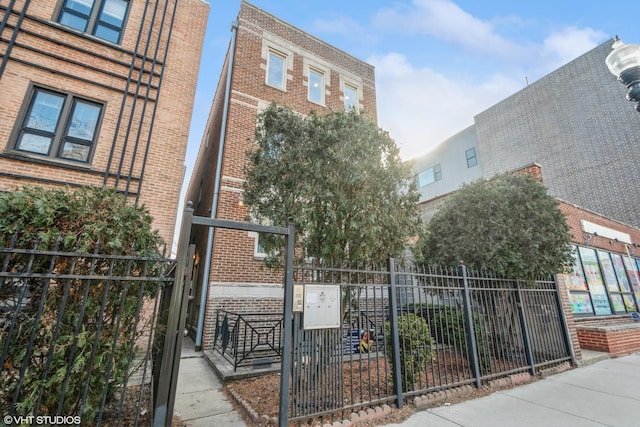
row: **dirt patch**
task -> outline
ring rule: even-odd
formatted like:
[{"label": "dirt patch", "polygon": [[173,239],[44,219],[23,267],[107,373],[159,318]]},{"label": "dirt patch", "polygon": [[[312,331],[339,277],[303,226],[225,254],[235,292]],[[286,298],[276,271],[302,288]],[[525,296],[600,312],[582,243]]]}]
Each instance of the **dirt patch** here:
[{"label": "dirt patch", "polygon": [[[455,404],[464,401],[489,395],[498,390],[510,389],[520,384],[537,380],[525,372],[486,382],[480,390],[471,384],[447,389],[446,385],[471,379],[466,362],[452,354],[446,354],[446,349],[418,379],[417,388],[440,386],[442,390],[411,398],[401,409],[381,404],[359,407],[351,411],[340,412],[331,417],[309,420],[306,425],[320,425],[337,421],[352,420],[359,426],[369,427],[402,422],[416,412],[416,407],[422,410],[432,407]],[[249,426],[255,427],[278,426],[278,420],[280,389],[280,374],[274,374],[234,381],[224,386],[224,391],[242,415]],[[384,398],[392,393],[393,388],[390,379],[391,372],[388,363],[382,358],[368,358],[344,364],[344,383],[342,393],[345,406]],[[566,363],[556,368],[549,368],[547,375],[570,368]]]},{"label": "dirt patch", "polygon": [[[358,415],[357,424],[361,426],[374,426],[402,422],[416,411],[412,399],[400,409],[393,407],[393,400],[384,400],[394,392],[391,377],[391,368],[386,358],[367,355],[344,363],[342,375],[342,390],[329,393],[328,402],[323,402],[322,398],[314,397],[311,382],[305,378],[305,369],[299,371],[299,376],[291,386],[307,392],[297,399],[301,415],[305,409],[310,413],[319,412],[340,406],[355,406],[352,410],[339,412],[321,419],[311,419],[308,424],[324,424],[354,418],[353,412]],[[249,426],[272,426],[277,424],[279,410],[280,374],[262,376],[234,381],[226,385],[224,389],[230,400],[236,404]],[[433,362],[429,364],[428,369],[416,378],[416,389],[432,388],[462,382],[471,378],[470,371],[465,360],[448,350],[440,350]],[[493,390],[477,389],[467,386],[465,396],[461,393],[448,395],[446,401],[431,400],[429,405],[434,406],[478,397],[489,394]],[[364,402],[379,402],[372,405],[359,404]],[[335,396],[340,396],[341,402],[337,402]]]}]

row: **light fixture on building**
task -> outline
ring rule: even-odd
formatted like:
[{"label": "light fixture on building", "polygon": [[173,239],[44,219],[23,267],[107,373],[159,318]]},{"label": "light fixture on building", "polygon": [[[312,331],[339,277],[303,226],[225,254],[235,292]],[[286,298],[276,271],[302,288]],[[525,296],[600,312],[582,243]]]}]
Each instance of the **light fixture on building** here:
[{"label": "light fixture on building", "polygon": [[636,102],[636,110],[640,112],[640,45],[634,44],[624,44],[616,35],[616,39],[612,46],[613,51],[607,56],[605,61],[611,73],[615,76],[628,87],[627,100]]},{"label": "light fixture on building", "polygon": [[244,205],[244,200],[243,195],[244,194],[240,193],[238,195],[237,203],[239,207],[243,207]]}]

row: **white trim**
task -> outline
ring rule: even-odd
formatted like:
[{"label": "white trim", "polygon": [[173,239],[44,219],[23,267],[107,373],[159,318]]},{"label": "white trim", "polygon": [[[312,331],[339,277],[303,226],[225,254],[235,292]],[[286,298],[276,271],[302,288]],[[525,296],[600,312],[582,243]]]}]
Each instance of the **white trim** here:
[{"label": "white trim", "polygon": [[282,285],[269,283],[231,283],[227,282],[223,283],[209,282],[210,287],[208,294],[208,299],[221,298],[219,297],[233,298],[235,297],[244,299],[273,298],[284,298],[284,289]]},{"label": "white trim", "polygon": [[584,220],[581,220],[581,225],[584,232],[607,238],[612,239],[628,244],[632,244],[631,238],[629,234],[625,233]]},{"label": "white trim", "polygon": [[341,94],[340,98],[344,107],[344,102],[345,86],[349,86],[356,89],[357,101],[356,99],[355,106],[357,111],[361,111],[363,107],[363,84],[362,79],[355,76],[346,76],[340,73],[340,88]]},{"label": "white trim", "polygon": [[[271,87],[285,91],[286,91],[286,87],[287,65],[286,67],[287,60],[287,56],[283,53],[269,47],[267,54],[267,61],[265,79],[265,84]],[[280,83],[275,85],[275,81],[270,81],[270,75],[269,71],[271,68],[271,64],[272,58],[278,58],[282,60],[282,69],[281,71],[282,75]]]},{"label": "white trim", "polygon": [[[331,69],[329,65],[325,64],[320,61],[305,57],[303,59],[303,85],[307,87],[307,100],[312,103],[324,106],[326,105],[326,97],[331,95],[329,88],[331,80]],[[311,71],[321,76],[322,78],[321,98],[320,102],[310,99],[310,79]]]},{"label": "white trim", "polygon": [[259,252],[259,233],[250,231],[248,234],[249,237],[254,239],[254,258],[258,259],[262,259],[266,258],[267,254],[262,252]]}]

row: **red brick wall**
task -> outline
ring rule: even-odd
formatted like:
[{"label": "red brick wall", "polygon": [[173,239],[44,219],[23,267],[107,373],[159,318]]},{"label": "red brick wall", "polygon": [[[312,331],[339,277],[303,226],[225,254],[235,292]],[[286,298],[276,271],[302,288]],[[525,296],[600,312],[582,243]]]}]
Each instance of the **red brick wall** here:
[{"label": "red brick wall", "polygon": [[555,281],[558,287],[559,287],[558,292],[561,302],[563,313],[561,313],[565,318],[573,352],[576,360],[578,362],[582,360],[582,355],[580,343],[577,331],[577,325],[571,310],[569,296],[567,289],[562,285],[563,281],[559,275],[556,275]]},{"label": "red brick wall", "polygon": [[[580,220],[584,220],[631,235],[631,241],[640,244],[640,230],[616,221],[591,212],[587,211],[576,206],[561,202],[560,205],[560,210],[564,213],[572,235],[572,241],[577,244],[585,246],[584,233],[582,230]],[[620,242],[601,236],[590,235],[589,246],[623,254],[626,254],[626,248],[624,243]],[[632,250],[637,250],[640,255],[640,246],[635,246]]]},{"label": "red brick wall", "polygon": [[284,313],[283,299],[275,298],[246,299],[244,298],[220,298],[209,300],[205,316],[205,320],[202,347],[210,350],[213,346],[213,341],[215,332],[216,310],[221,309],[236,313]]},{"label": "red brick wall", "polygon": [[[289,106],[305,115],[314,109],[320,113],[345,108],[340,81],[341,75],[351,82],[360,83],[362,112],[376,118],[375,78],[373,67],[270,15],[243,1],[239,15],[231,85],[232,91],[228,109],[217,218],[246,222],[249,211],[246,206],[237,206],[241,194],[247,152],[253,148],[257,113],[264,106],[273,101]],[[226,285],[282,284],[283,272],[266,269],[262,260],[254,257],[255,239],[245,232],[216,229],[209,279],[212,287]],[[228,61],[223,69],[188,190],[188,199],[194,202],[196,215],[209,217],[214,187],[214,179],[222,130],[222,114]],[[205,349],[211,343],[215,308],[222,306],[245,312],[263,308],[261,303],[282,310],[282,300],[277,298],[236,297],[232,298],[210,297],[207,304],[203,345]],[[263,54],[263,38],[270,40],[279,46],[284,45],[292,54],[291,66],[287,72],[286,91],[280,90],[266,85],[266,61]],[[307,101],[306,60],[314,61],[328,68],[330,77],[326,83],[325,107]],[[197,227],[192,234],[192,241],[197,244],[199,253],[204,260],[208,230],[204,227]],[[197,278],[197,287],[201,286],[203,278]]]},{"label": "red brick wall", "polygon": [[[253,148],[257,112],[261,106],[273,101],[290,106],[304,115],[313,109],[325,111],[343,109],[342,93],[340,87],[340,74],[358,75],[362,82],[362,96],[361,105],[365,113],[375,117],[375,80],[373,67],[287,24],[243,1],[239,15],[232,81],[232,94],[228,107],[221,186],[218,203],[217,218],[241,221],[247,220],[249,212],[247,207],[238,206],[238,200],[241,195],[247,152]],[[236,283],[282,283],[282,271],[272,272],[263,268],[263,260],[254,258],[254,239],[245,232],[216,230],[210,281]],[[226,63],[218,86],[207,128],[209,135],[204,137],[189,187],[188,197],[192,200],[198,199],[196,215],[209,216],[214,184],[215,166],[222,122],[221,111],[223,107],[226,71]],[[286,92],[266,85],[266,62],[263,56],[263,36],[271,40],[285,41],[293,53],[292,67],[287,74]],[[307,100],[307,89],[304,68],[305,58],[311,58],[331,67],[324,108]],[[204,255],[205,232],[203,228],[192,235]]]},{"label": "red brick wall", "polygon": [[633,324],[625,327],[578,327],[578,335],[582,348],[609,353],[613,357],[623,356],[640,350],[640,324]]},{"label": "red brick wall", "polygon": [[[162,30],[158,18],[152,27],[151,18],[153,9],[147,12],[147,20],[141,23],[145,6],[153,7],[156,3],[132,1],[121,45],[117,46],[74,31],[66,31],[52,19],[58,0],[31,1],[0,83],[0,138],[4,145],[0,146],[0,190],[9,190],[26,184],[43,185],[102,186],[112,150],[111,173],[122,172],[117,188],[133,193],[131,200],[135,198],[144,168],[139,202],[146,205],[154,219],[154,225],[169,244],[172,240],[180,189],[184,171],[184,161],[201,52],[209,6],[201,0],[187,0],[179,2],[164,71],[160,95],[157,89],[169,31],[170,19],[165,20]],[[104,117],[100,129],[93,158],[90,164],[78,164],[12,151],[11,138],[30,83],[41,85],[105,103]],[[145,72],[141,73],[142,58],[133,54],[141,24],[145,26],[138,52],[150,55],[144,63]],[[10,39],[18,14],[12,14],[2,35],[2,39]],[[138,98],[134,96],[138,77],[141,84],[153,82],[149,92],[143,85]],[[138,66],[127,89],[127,78],[132,60]],[[120,111],[125,91],[129,91],[122,116]],[[16,1],[15,10],[21,11],[24,1]],[[117,119],[121,119],[121,131],[116,135]],[[162,40],[155,58],[158,34]],[[113,177],[108,182],[108,187],[116,187]],[[147,96],[150,102],[144,107],[142,98]],[[153,35],[147,46],[145,42],[150,31]],[[169,14],[175,2],[169,0]],[[0,42],[0,50],[4,50],[6,43]],[[0,4],[8,6],[9,1],[1,0]],[[160,1],[160,12],[166,2]],[[124,140],[128,137],[129,141],[125,148]],[[150,137],[148,151],[145,146]],[[5,12],[0,11],[0,21]]]}]

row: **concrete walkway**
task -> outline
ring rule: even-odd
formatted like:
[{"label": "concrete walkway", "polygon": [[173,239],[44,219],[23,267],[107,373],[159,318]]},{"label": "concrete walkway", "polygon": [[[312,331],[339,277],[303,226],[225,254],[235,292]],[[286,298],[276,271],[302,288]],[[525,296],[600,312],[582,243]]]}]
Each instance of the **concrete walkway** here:
[{"label": "concrete walkway", "polygon": [[195,352],[193,342],[188,338],[184,338],[179,371],[176,397],[174,408],[174,420],[178,417],[182,424],[192,427],[204,426],[247,427],[241,415],[237,412],[221,390],[222,384],[214,373],[212,368],[204,358],[202,352]]},{"label": "concrete walkway", "polygon": [[452,405],[429,409],[415,414],[401,424],[389,424],[388,427],[514,427],[599,427],[604,426],[615,427],[640,426],[640,352],[628,356],[600,361],[594,364],[564,372],[532,383],[508,390],[496,392],[489,396]]}]

